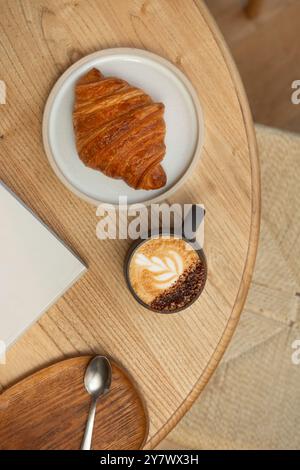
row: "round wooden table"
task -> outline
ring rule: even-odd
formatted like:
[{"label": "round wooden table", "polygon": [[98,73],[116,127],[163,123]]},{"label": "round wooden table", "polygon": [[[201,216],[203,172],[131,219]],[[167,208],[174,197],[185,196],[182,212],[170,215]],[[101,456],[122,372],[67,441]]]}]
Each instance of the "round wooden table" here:
[{"label": "round wooden table", "polygon": [[[4,387],[36,369],[68,356],[99,352],[111,355],[131,372],[144,397],[149,415],[149,434],[145,448],[153,448],[170,431],[196,399],[215,369],[233,333],[246,297],[254,263],[258,239],[260,203],[259,169],[253,128],[246,98],[234,65],[223,41],[203,3],[196,0],[98,0],[93,1],[63,0],[10,1],[1,1],[0,78],[7,84],[7,104],[0,107],[0,177],[10,187],[89,265],[89,272],[20,339],[7,355],[7,365],[0,365],[0,384]],[[41,123],[44,104],[51,87],[63,71],[78,58],[100,49],[121,46],[143,48],[167,58],[179,67],[189,78],[199,94],[205,117],[205,143],[201,161],[195,173],[170,202],[202,202],[206,205],[205,246],[209,270],[206,288],[199,300],[185,313],[170,315],[153,314],[137,304],[128,292],[123,279],[122,266],[129,241],[119,240],[99,241],[94,233],[97,221],[95,209],[66,190],[53,173],[44,155],[41,138]]]}]

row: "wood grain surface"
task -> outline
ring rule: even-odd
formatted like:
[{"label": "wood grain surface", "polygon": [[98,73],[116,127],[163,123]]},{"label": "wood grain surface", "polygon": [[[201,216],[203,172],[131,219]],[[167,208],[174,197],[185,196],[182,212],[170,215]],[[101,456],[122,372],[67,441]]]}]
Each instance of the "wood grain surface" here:
[{"label": "wood grain surface", "polygon": [[[56,450],[80,449],[88,415],[91,400],[84,386],[84,373],[92,356],[82,356],[58,362],[28,377],[6,390],[0,397],[0,449],[5,450],[19,449]],[[114,450],[140,449],[147,436],[147,420],[143,403],[133,383],[121,368],[112,362],[112,381],[110,391],[100,398],[97,405],[92,444],[94,450]]]},{"label": "wood grain surface", "polygon": [[[149,433],[146,448],[154,447],[173,427],[194,402],[215,369],[233,333],[246,297],[254,264],[258,238],[260,203],[259,169],[253,127],[246,99],[236,70],[225,45],[203,3],[199,1],[162,0],[36,1],[0,1],[0,61],[1,79],[7,83],[7,104],[0,107],[0,177],[88,264],[89,271],[42,319],[27,332],[7,354],[7,365],[0,365],[0,383],[4,387],[33,370],[45,366],[49,362],[76,354],[104,353],[117,359],[134,377],[145,400],[149,415]],[[77,59],[96,50],[119,46],[143,48],[169,59],[187,75],[198,93],[205,115],[205,143],[202,158],[193,175],[171,200],[183,203],[200,202],[206,206],[205,249],[208,260],[208,279],[205,290],[198,301],[183,313],[166,316],[151,313],[136,303],[127,290],[123,276],[123,260],[130,242],[126,240],[99,241],[95,234],[97,219],[94,208],[67,191],[54,175],[44,155],[41,140],[41,124],[43,108],[50,89],[63,71]]]}]

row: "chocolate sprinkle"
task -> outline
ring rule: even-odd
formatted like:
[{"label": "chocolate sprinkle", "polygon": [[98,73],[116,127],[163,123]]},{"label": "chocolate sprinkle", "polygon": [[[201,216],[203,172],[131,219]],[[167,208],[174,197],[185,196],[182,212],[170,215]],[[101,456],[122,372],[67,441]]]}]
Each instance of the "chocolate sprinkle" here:
[{"label": "chocolate sprinkle", "polygon": [[170,312],[181,309],[191,304],[203,289],[206,279],[206,269],[204,264],[199,259],[187,270],[186,270],[172,286],[153,300],[149,306],[153,309],[162,312]]}]

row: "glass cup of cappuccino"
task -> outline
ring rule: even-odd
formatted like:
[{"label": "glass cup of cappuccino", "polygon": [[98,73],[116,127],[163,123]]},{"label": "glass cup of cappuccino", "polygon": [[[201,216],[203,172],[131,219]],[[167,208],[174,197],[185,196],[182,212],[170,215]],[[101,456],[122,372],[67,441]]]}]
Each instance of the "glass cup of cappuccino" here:
[{"label": "glass cup of cappuccino", "polygon": [[177,313],[187,308],[197,300],[204,288],[207,276],[207,262],[203,250],[197,243],[194,235],[202,221],[204,216],[204,208],[193,204],[191,211],[184,220],[180,231],[165,232],[161,231],[157,234],[136,240],[131,246],[126,256],[124,268],[127,285],[134,298],[143,306],[155,312],[162,313]]}]

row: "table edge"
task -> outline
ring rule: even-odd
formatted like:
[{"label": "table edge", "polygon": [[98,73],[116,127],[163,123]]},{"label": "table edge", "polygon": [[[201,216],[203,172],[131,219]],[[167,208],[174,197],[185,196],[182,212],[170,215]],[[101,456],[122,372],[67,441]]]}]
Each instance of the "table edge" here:
[{"label": "table edge", "polygon": [[258,152],[256,138],[253,121],[248,101],[240,75],[224,38],[215,21],[202,0],[193,0],[196,7],[204,18],[219,49],[223,57],[231,77],[236,92],[243,118],[248,141],[251,170],[251,223],[247,256],[236,300],[229,319],[219,342],[209,362],[187,397],[183,401],[165,424],[146,442],[144,449],[152,449],[156,447],[176,425],[183,417],[197,399],[217,367],[232,337],[239,320],[247,295],[249,289],[256,258],[259,237],[261,208],[260,171]]}]

